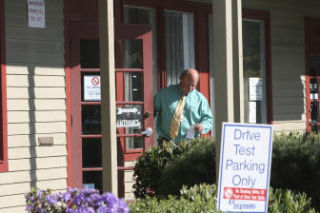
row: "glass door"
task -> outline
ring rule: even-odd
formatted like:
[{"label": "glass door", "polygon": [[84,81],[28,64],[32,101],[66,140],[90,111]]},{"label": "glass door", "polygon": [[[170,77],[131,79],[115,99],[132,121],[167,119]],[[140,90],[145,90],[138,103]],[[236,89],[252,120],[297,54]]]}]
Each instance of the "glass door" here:
[{"label": "glass door", "polygon": [[[115,38],[116,72],[116,81],[114,85],[116,88],[116,108],[117,120],[115,128],[117,128],[118,148],[119,196],[123,196],[124,190],[124,170],[133,169],[130,167],[126,167],[125,161],[134,161],[141,153],[145,149],[153,144],[153,113],[152,56],[152,35],[149,27],[145,25],[126,25],[117,27]],[[72,24],[70,28],[71,40],[71,74],[71,131],[72,181],[72,185],[76,187],[91,188],[102,190],[102,155],[106,154],[101,148],[101,112],[100,108],[101,102],[101,87],[99,54],[98,24],[86,24]]]}]

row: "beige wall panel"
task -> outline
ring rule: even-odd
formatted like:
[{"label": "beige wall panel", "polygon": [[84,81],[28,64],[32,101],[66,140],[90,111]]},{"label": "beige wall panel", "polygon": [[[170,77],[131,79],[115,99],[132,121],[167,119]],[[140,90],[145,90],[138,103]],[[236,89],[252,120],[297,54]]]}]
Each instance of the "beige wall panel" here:
[{"label": "beige wall panel", "polygon": [[13,51],[30,50],[37,52],[57,53],[61,52],[62,54],[64,51],[64,43],[60,42],[56,42],[36,41],[30,41],[26,42],[25,40],[17,39],[7,39],[6,45],[6,49]]},{"label": "beige wall panel", "polygon": [[22,183],[27,181],[30,182],[40,181],[44,180],[61,179],[66,179],[67,177],[67,172],[66,168],[54,168],[54,169],[34,170],[27,171],[15,172],[0,173],[0,185],[5,184],[9,184]]},{"label": "beige wall panel", "polygon": [[133,182],[134,180],[134,176],[133,178],[134,171],[132,170],[126,170],[125,173],[125,180],[123,181],[128,182]]},{"label": "beige wall panel", "polygon": [[17,123],[36,122],[49,122],[62,121],[66,121],[66,115],[65,111],[9,111],[8,114],[8,123]]},{"label": "beige wall panel", "polygon": [[7,94],[8,98],[23,98],[21,99],[30,98],[36,98],[51,99],[64,98],[66,97],[65,88],[24,88],[26,87],[20,88],[15,88],[9,87],[7,90]]},{"label": "beige wall panel", "polygon": [[135,197],[133,193],[131,192],[125,192],[125,196],[124,199],[130,201],[135,200]]},{"label": "beige wall panel", "polygon": [[295,122],[289,122],[285,121],[283,122],[276,122],[273,124],[274,130],[275,131],[305,131],[306,127],[306,123],[304,122],[303,121],[294,123]]},{"label": "beige wall panel", "polygon": [[[62,76],[66,75],[65,74],[65,69],[62,67],[51,67],[32,65],[27,65],[29,66],[23,65],[8,65],[6,68],[7,75],[8,74],[23,74],[28,75],[26,74],[43,75]],[[29,69],[29,67],[32,67],[32,69]]]},{"label": "beige wall panel", "polygon": [[39,145],[39,137],[52,137],[53,139],[53,143],[56,145],[61,145],[66,144],[66,134],[64,133],[57,133],[53,134],[45,134],[27,135],[14,135],[8,136],[8,140],[9,142],[8,144],[9,148],[18,147],[27,147],[31,145]]},{"label": "beige wall panel", "polygon": [[[33,158],[38,157],[36,158],[46,157],[63,156],[67,155],[66,148],[66,147],[62,145],[60,146],[44,146],[36,147],[36,146],[17,148],[9,148],[8,151],[8,158],[11,159],[16,159]],[[41,159],[44,160],[46,159]]]},{"label": "beige wall panel", "polygon": [[306,114],[299,114],[301,115],[297,114],[274,114],[273,117],[274,120],[278,122],[286,122],[288,123],[293,122],[297,122],[297,121],[306,123]]},{"label": "beige wall panel", "polygon": [[56,122],[52,123],[32,123],[12,124],[8,124],[8,135],[32,134],[36,133],[40,134],[59,133],[66,132],[66,123],[64,122]]},{"label": "beige wall panel", "polygon": [[[0,208],[0,212],[3,213],[16,213],[25,212],[25,205],[20,206],[13,205],[11,205],[15,207],[3,208],[4,209]],[[22,195],[21,195],[22,197],[24,196]],[[7,201],[10,202],[10,201],[11,200]]]},{"label": "beige wall panel", "polygon": [[19,110],[24,111],[35,110],[39,111],[44,110],[65,110],[66,108],[66,103],[65,99],[8,99],[7,102],[7,107],[8,111],[17,111]]},{"label": "beige wall panel", "polygon": [[[24,194],[19,194],[21,195],[16,195],[0,197],[0,211],[1,213],[4,212],[2,209],[3,208],[14,206],[19,206],[25,204],[25,201]],[[25,212],[25,211],[13,211],[10,213],[16,213]]]},{"label": "beige wall panel", "polygon": [[7,38],[12,39],[23,39],[29,40],[48,41],[53,42],[53,41],[57,42],[61,42],[64,38],[64,34],[63,33],[59,28],[55,29],[50,28],[45,30],[36,30],[33,28],[29,28],[11,27],[7,26],[6,29],[6,34]]},{"label": "beige wall panel", "polygon": [[47,65],[45,66],[52,65],[60,65],[64,63],[64,57],[63,53],[53,53],[39,52],[39,53],[27,51],[26,52],[20,51],[15,51],[7,50],[6,53],[7,60],[8,64],[24,63],[42,65]]},{"label": "beige wall panel", "polygon": [[[55,168],[62,167],[67,167],[67,160],[66,156],[60,156],[58,157],[46,157],[45,159],[41,158],[25,159],[13,160],[9,160],[9,171],[23,171],[33,169]],[[34,162],[35,163],[31,165],[30,162]]]},{"label": "beige wall panel", "polygon": [[65,189],[67,188],[66,179],[60,179],[60,180],[40,181],[36,183],[38,184],[30,183],[10,184],[0,185],[0,196],[13,195],[18,194],[22,194],[26,193],[30,191],[31,187],[35,186],[41,189],[45,189],[49,188],[55,190],[61,189]]},{"label": "beige wall panel", "polygon": [[12,86],[13,87],[17,86],[22,87],[64,87],[65,85],[65,78],[62,76],[32,76],[32,77],[25,75],[7,75],[7,85],[8,87]]}]

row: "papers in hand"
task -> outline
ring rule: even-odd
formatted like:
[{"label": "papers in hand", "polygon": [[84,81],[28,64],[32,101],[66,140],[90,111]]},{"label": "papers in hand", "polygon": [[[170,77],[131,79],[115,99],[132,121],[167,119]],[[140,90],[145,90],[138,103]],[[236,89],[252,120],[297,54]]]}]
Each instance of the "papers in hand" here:
[{"label": "papers in hand", "polygon": [[194,125],[190,126],[189,130],[188,130],[186,138],[189,139],[194,139],[195,137],[195,126],[197,125]]}]

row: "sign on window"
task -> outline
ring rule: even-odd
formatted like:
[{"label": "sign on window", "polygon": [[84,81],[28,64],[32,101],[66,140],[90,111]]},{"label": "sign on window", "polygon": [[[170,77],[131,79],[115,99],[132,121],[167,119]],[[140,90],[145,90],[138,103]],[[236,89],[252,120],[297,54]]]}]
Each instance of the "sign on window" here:
[{"label": "sign on window", "polygon": [[83,81],[84,81],[83,85],[84,97],[84,101],[100,101],[101,99],[101,91],[100,76],[98,75],[84,75],[84,77]]}]

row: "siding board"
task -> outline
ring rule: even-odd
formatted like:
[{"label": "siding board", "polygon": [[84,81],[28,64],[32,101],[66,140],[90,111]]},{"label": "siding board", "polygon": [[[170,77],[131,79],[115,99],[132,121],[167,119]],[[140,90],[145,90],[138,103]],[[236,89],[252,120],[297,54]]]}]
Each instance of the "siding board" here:
[{"label": "siding board", "polygon": [[36,122],[55,122],[66,121],[66,116],[65,111],[8,111],[8,123],[17,123]]},{"label": "siding board", "polygon": [[66,104],[65,99],[8,99],[7,103],[7,107],[8,111],[24,111],[35,110],[39,111],[48,110],[65,110],[66,106]]},{"label": "siding board", "polygon": [[8,124],[8,136],[13,135],[17,135],[34,134],[36,133],[41,134],[60,133],[65,133],[66,131],[66,123],[64,122],[55,122],[53,123],[39,123],[31,124],[27,123],[15,124]]},{"label": "siding board", "polygon": [[48,146],[50,147],[44,146],[39,147],[33,146],[29,146],[31,147],[13,148],[9,148],[8,151],[8,158],[11,159],[17,159],[34,158],[39,157],[37,158],[50,157],[55,157],[60,156],[67,155],[65,146]]},{"label": "siding board", "polygon": [[[46,157],[45,159],[41,158],[27,159],[19,159],[9,160],[9,167],[10,171],[22,171],[38,169],[52,168],[67,167],[67,163],[66,156],[59,156],[57,157]],[[34,163],[32,166],[29,161],[33,161]]]}]

